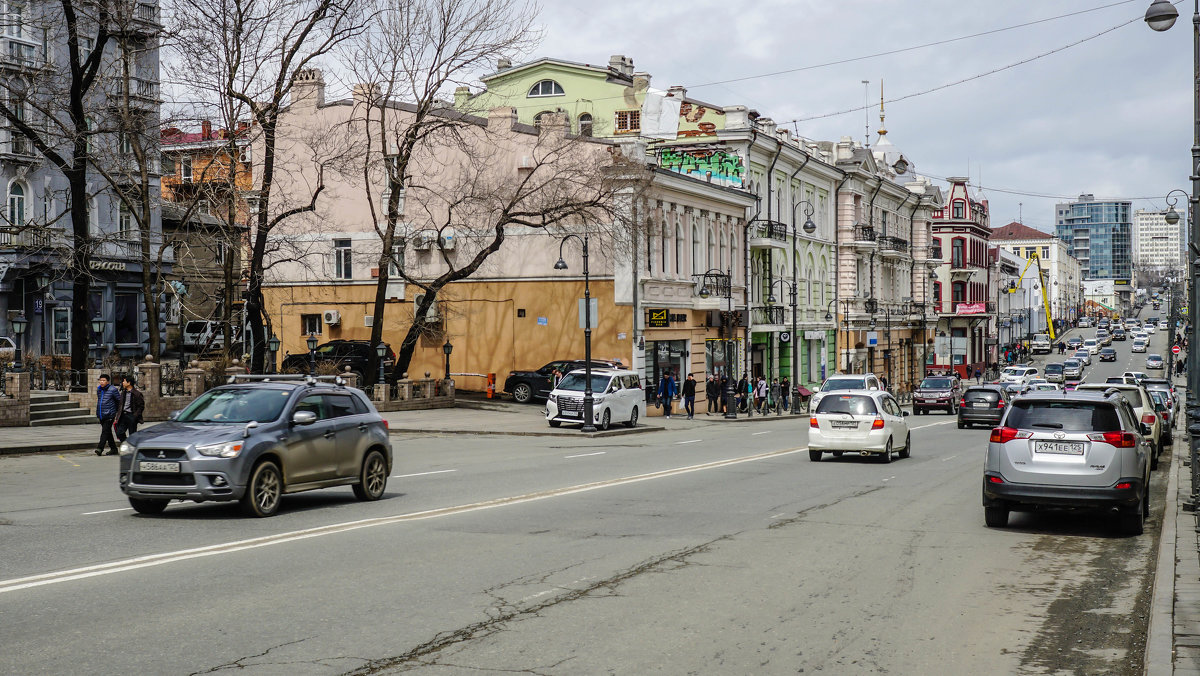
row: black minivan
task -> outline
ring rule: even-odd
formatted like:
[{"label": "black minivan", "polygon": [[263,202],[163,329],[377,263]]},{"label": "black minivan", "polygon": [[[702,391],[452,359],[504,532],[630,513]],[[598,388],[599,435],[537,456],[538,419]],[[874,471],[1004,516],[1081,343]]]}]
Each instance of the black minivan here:
[{"label": "black minivan", "polygon": [[1004,391],[1003,387],[995,385],[980,385],[970,387],[964,392],[959,406],[957,418],[958,428],[962,429],[976,425],[997,426],[1005,413],[1010,397]]}]

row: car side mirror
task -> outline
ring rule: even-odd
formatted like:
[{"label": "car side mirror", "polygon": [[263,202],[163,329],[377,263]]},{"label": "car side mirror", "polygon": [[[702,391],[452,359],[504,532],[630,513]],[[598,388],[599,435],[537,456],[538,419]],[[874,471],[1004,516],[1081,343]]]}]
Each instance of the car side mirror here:
[{"label": "car side mirror", "polygon": [[310,425],[317,421],[317,415],[311,411],[296,411],[293,415],[291,421],[292,424],[301,426]]},{"label": "car side mirror", "polygon": [[910,412],[908,411],[902,411],[902,416],[904,417],[908,417],[910,414]]},{"label": "car side mirror", "polygon": [[176,420],[179,416],[182,410],[172,410],[168,415],[168,420],[172,421]]}]

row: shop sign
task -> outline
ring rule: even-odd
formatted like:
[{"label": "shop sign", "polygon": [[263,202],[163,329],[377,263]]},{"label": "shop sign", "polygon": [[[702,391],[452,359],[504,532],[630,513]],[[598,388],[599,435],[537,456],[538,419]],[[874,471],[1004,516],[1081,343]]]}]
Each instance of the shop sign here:
[{"label": "shop sign", "polygon": [[648,313],[647,328],[665,328],[669,327],[669,310],[665,309],[649,309]]},{"label": "shop sign", "polygon": [[90,269],[100,271],[126,271],[128,268],[128,263],[121,261],[100,261],[94,260],[89,263]]},{"label": "shop sign", "polygon": [[804,338],[807,340],[823,340],[826,336],[825,332],[820,330],[806,330],[804,333]]},{"label": "shop sign", "polygon": [[960,303],[956,306],[956,315],[965,315],[986,314],[986,303]]},{"label": "shop sign", "polygon": [[779,341],[783,343],[787,343],[791,341],[791,333],[787,331],[784,331],[779,333]]}]

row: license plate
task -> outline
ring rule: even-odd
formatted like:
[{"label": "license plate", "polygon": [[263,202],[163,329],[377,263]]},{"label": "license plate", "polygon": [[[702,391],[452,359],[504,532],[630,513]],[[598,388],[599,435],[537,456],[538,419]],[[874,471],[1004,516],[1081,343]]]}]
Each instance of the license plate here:
[{"label": "license plate", "polygon": [[1082,455],[1084,452],[1084,443],[1080,442],[1062,442],[1036,441],[1034,447],[1034,451],[1038,453],[1063,454],[1066,455]]},{"label": "license plate", "polygon": [[561,417],[566,417],[577,418],[582,416],[582,412],[563,411],[559,413]]},{"label": "license plate", "polygon": [[180,463],[176,462],[153,462],[143,461],[139,463],[139,471],[146,472],[165,472],[180,473]]},{"label": "license plate", "polygon": [[858,421],[831,421],[831,428],[836,429],[857,429],[858,425]]},{"label": "license plate", "polygon": [[974,408],[990,408],[992,405],[988,402],[974,402],[970,405]]}]

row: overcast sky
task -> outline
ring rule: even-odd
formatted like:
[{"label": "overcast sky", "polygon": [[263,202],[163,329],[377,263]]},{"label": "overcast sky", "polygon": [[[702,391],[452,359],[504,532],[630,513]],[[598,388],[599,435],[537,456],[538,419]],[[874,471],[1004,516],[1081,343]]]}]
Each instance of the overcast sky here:
[{"label": "overcast sky", "polygon": [[[1151,0],[1054,0],[989,0],[763,0],[745,5],[713,0],[670,1],[614,0],[598,5],[569,0],[544,0],[540,20],[545,34],[540,48],[523,58],[546,56],[606,65],[611,54],[632,56],[636,70],[651,72],[653,87],[688,86],[690,96],[717,105],[745,104],[782,123],[863,106],[865,80],[869,80],[871,143],[878,128],[879,82],[889,100],[973,77],[1077,42],[1134,19],[1130,24],[1064,50],[986,77],[886,105],[888,138],[916,164],[917,171],[934,179],[969,174],[990,202],[993,226],[1016,220],[1052,232],[1055,203],[1082,193],[1132,200],[1135,209],[1165,208],[1163,197],[1173,188],[1189,190],[1192,107],[1191,3],[1177,4],[1183,15],[1170,32],[1154,33],[1141,19]],[[1037,21],[1107,5],[1113,6],[1039,24],[887,56],[738,82],[701,85],[870,55]],[[799,135],[820,140],[864,136],[864,112],[796,122]]]}]

